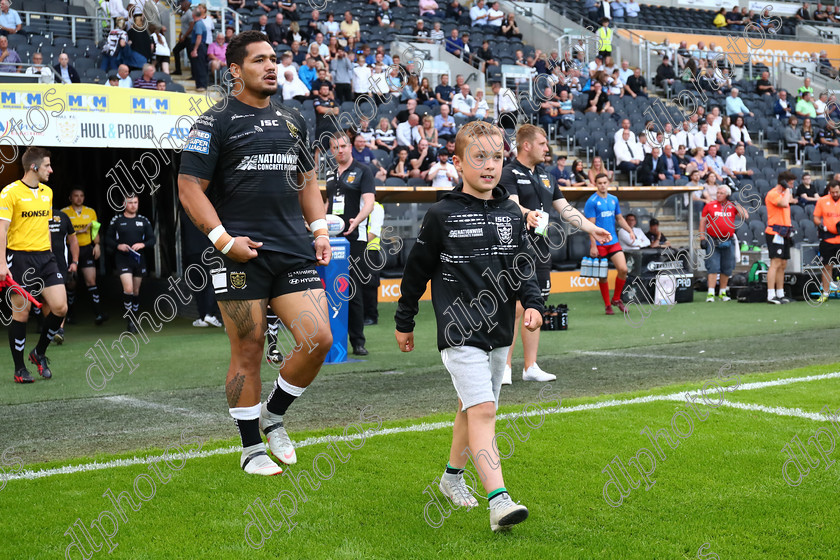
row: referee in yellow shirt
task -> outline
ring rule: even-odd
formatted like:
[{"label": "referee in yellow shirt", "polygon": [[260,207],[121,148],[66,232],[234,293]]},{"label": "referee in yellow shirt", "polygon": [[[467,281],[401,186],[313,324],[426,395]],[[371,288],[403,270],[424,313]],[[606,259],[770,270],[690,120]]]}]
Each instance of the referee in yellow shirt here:
[{"label": "referee in yellow shirt", "polygon": [[[93,222],[97,221],[97,215],[94,209],[84,206],[85,194],[83,189],[76,187],[70,193],[70,205],[60,210],[70,217],[79,243],[79,263],[78,267],[81,271],[93,304],[95,315],[95,323],[100,326],[108,317],[102,311],[99,292],[96,282],[96,261],[100,255],[100,238],[99,233],[92,237]],[[73,308],[75,297],[75,283],[73,283],[74,288],[70,292],[70,307]],[[72,311],[69,321],[72,323]]]},{"label": "referee in yellow shirt", "polygon": [[[49,225],[52,215],[52,189],[44,184],[52,173],[49,151],[39,147],[29,147],[24,154],[22,160],[25,171],[23,178],[8,185],[0,191],[0,282],[9,276],[34,295],[41,295],[49,307],[51,313],[45,317],[42,333],[35,349],[29,353],[29,360],[37,366],[39,375],[48,380],[52,377],[45,354],[47,347],[59,330],[67,309],[63,275],[59,272],[55,256],[52,252]],[[29,316],[30,302],[20,294],[12,292],[11,301],[13,316],[9,328],[9,340],[15,368],[14,381],[20,383],[30,383],[34,381],[26,367],[23,356],[26,338],[26,322]]]}]

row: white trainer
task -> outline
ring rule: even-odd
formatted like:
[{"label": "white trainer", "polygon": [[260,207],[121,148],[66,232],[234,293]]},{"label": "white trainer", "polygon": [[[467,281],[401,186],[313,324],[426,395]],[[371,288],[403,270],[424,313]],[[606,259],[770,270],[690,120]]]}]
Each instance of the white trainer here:
[{"label": "white trainer", "polygon": [[466,507],[470,509],[478,506],[478,502],[472,494],[472,491],[464,481],[463,474],[456,477],[446,477],[442,476],[439,484],[439,488],[443,494],[453,502],[457,506]]},{"label": "white trainer", "polygon": [[265,451],[263,445],[260,444],[243,450],[240,463],[242,468],[246,473],[267,476],[282,474],[283,469],[273,462]]},{"label": "white trainer", "polygon": [[502,381],[501,385],[512,385],[512,371],[511,366],[505,364]]},{"label": "white trainer", "polygon": [[294,445],[290,439],[283,424],[283,416],[272,414],[267,410],[266,403],[262,403],[261,412],[259,422],[260,427],[267,439],[270,452],[281,462],[287,465],[295,464],[297,461]]},{"label": "white trainer", "polygon": [[204,318],[204,322],[208,324],[207,325],[219,328],[220,328],[224,325],[216,317],[208,314]]},{"label": "white trainer", "polygon": [[540,369],[538,365],[535,362],[531,367],[526,370],[523,370],[523,381],[530,381],[547,382],[556,380],[556,375],[550,374]]},{"label": "white trainer", "polygon": [[199,318],[194,321],[193,320],[192,326],[195,327],[200,327],[204,328],[210,326],[201,318]]},{"label": "white trainer", "polygon": [[529,513],[526,507],[513,501],[506,492],[501,497],[495,499],[490,507],[490,520],[491,530],[495,532],[506,530],[513,526],[527,519]]},{"label": "white trainer", "polygon": [[706,299],[705,301],[708,302],[714,302],[715,300],[715,295],[713,294],[709,294]]}]

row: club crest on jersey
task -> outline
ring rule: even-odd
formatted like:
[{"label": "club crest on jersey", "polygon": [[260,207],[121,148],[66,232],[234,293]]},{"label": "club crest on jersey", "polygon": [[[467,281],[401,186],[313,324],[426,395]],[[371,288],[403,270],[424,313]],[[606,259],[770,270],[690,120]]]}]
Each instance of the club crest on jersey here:
[{"label": "club crest on jersey", "polygon": [[347,183],[349,184],[353,184],[355,180],[356,176],[356,172],[353,172],[349,174],[346,180]]},{"label": "club crest on jersey", "polygon": [[244,289],[246,286],[246,273],[242,272],[230,272],[230,283],[232,288],[239,289]]},{"label": "club crest on jersey", "polygon": [[[295,139],[299,138],[299,131],[297,127],[289,121],[287,119],[286,123],[290,133]],[[279,110],[278,112],[278,116],[280,114]]]},{"label": "club crest on jersey", "polygon": [[541,175],[541,179],[544,187],[548,189],[551,189],[551,185],[549,180],[547,176],[543,175]]},{"label": "club crest on jersey", "polygon": [[500,240],[503,245],[507,245],[511,244],[513,240],[512,229],[512,225],[510,221],[504,222],[497,220],[496,225],[498,236]]}]

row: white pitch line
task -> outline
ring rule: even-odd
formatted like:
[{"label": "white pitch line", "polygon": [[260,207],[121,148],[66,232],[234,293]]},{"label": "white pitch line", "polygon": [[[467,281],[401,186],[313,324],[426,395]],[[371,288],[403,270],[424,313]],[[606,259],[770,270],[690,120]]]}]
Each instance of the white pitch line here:
[{"label": "white pitch line", "polygon": [[713,362],[736,363],[751,364],[760,363],[764,363],[768,361],[779,361],[777,360],[741,360],[724,358],[706,357],[701,355],[695,356],[672,356],[652,354],[645,354],[625,352],[609,351],[572,351],[572,353],[591,356],[608,356],[634,358],[646,358],[672,360],[709,361]]},{"label": "white pitch line", "polygon": [[100,399],[110,402],[125,406],[155,410],[171,414],[177,414],[199,419],[217,421],[226,417],[220,414],[194,411],[186,408],[176,407],[160,403],[138,399],[121,395],[102,397]]},{"label": "white pitch line", "polygon": [[[35,471],[30,470],[6,475],[6,480],[30,480],[63,474],[70,474],[152,463],[162,460],[165,456],[153,456],[148,457],[114,460],[102,463],[96,462]],[[521,416],[529,417],[546,414],[562,414],[583,411],[588,411],[633,404],[642,404],[660,401],[684,401],[686,392],[681,392],[662,395],[651,395],[629,399],[601,401],[557,409],[538,410],[521,413],[509,413],[498,415],[498,420]],[[823,415],[805,412],[801,410],[724,401],[724,405],[733,408],[756,411],[817,421],[829,421]],[[793,378],[786,378],[770,381],[747,383],[730,391],[748,391],[803,382],[840,378],[840,372]],[[372,437],[403,433],[424,432],[453,427],[453,421],[434,422],[382,429],[365,436]],[[295,444],[296,449],[336,441],[352,441],[361,439],[362,435],[356,433],[348,436],[322,436],[309,438]],[[187,453],[186,458],[192,459],[237,453],[242,452],[239,446]]]}]

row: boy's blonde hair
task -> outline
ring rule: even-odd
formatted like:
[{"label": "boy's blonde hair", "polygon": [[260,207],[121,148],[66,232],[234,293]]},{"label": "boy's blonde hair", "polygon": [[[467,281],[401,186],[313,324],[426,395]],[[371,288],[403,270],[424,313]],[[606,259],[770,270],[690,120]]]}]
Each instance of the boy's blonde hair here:
[{"label": "boy's blonde hair", "polygon": [[454,155],[463,159],[467,148],[477,139],[481,137],[488,137],[496,136],[500,137],[501,142],[492,144],[494,146],[504,147],[504,136],[502,130],[496,126],[484,121],[473,121],[463,125],[455,137],[455,144]]}]

